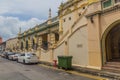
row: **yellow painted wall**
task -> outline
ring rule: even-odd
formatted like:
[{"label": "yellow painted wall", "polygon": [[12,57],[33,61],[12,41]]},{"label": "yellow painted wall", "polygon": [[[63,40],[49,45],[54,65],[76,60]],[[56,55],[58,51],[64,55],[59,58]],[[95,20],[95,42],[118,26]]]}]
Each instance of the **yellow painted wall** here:
[{"label": "yellow painted wall", "polygon": [[[120,16],[119,18],[120,14],[119,15],[120,11],[111,11],[111,12],[100,15],[96,14],[97,15],[92,16],[94,22],[92,23],[90,18],[88,18],[88,45],[89,61],[89,66],[87,67],[91,68],[102,69],[100,68],[104,65],[101,64],[106,62],[106,60],[105,41],[105,36],[104,39],[104,43],[101,43],[101,41],[103,37],[103,35],[107,35],[108,34],[104,34],[107,30],[109,26],[110,28],[110,25],[119,20],[120,20]],[[87,12],[88,16],[90,14],[96,13],[95,12],[103,10],[101,8],[101,4],[102,3],[99,2],[89,5],[89,8]],[[90,2],[91,4],[93,0],[89,0]],[[102,44],[102,48],[101,46]]]},{"label": "yellow painted wall", "polygon": [[58,47],[54,49],[54,60],[55,60],[59,59],[57,57],[61,55],[64,55],[64,43],[62,43],[62,44],[58,46]]},{"label": "yellow painted wall", "polygon": [[[87,7],[87,2],[88,1],[85,0],[81,1],[78,3],[72,6],[71,6],[68,8],[62,11],[61,13],[62,17],[61,15],[59,22],[60,24],[59,28],[60,30],[63,29],[63,35],[60,36],[60,37],[64,35],[75,23],[80,16],[78,15],[80,14],[84,11],[83,6],[84,8],[86,4]],[[68,19],[71,18],[71,20]],[[62,27],[62,28],[61,29],[61,27]]]},{"label": "yellow painted wall", "polygon": [[51,62],[51,55],[50,51],[47,51],[47,52],[43,50],[41,50],[40,61],[49,62]]},{"label": "yellow painted wall", "polygon": [[14,48],[12,47],[17,47],[18,45],[18,39],[16,38],[12,38],[6,41],[6,48],[8,48],[12,50]]},{"label": "yellow painted wall", "polygon": [[72,64],[73,62],[73,65],[79,65],[77,66],[87,67],[88,63],[88,45],[87,38],[88,40],[87,26],[84,26],[82,27],[78,29],[76,29],[78,30],[74,32],[76,33],[73,33],[71,37],[69,39],[69,55],[72,55],[73,57],[72,62],[73,60]]}]

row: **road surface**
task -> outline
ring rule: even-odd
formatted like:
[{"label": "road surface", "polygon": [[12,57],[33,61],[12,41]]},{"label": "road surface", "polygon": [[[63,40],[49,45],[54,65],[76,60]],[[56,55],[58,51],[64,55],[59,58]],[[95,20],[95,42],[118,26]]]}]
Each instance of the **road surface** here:
[{"label": "road surface", "polygon": [[40,64],[36,65],[35,64],[33,65],[26,65],[19,63],[18,63],[15,61],[10,61],[6,59],[0,57],[0,80],[96,80],[91,78],[90,78],[77,75],[68,73],[64,71],[53,69],[42,66],[38,65]]}]

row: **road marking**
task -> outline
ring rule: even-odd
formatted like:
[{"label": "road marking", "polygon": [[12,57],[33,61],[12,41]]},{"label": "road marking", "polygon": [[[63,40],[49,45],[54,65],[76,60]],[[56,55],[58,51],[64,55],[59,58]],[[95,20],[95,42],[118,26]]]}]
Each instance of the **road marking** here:
[{"label": "road marking", "polygon": [[80,76],[87,77],[92,79],[101,80],[110,80],[108,79],[97,76],[95,76],[87,74],[74,71],[68,71],[61,69],[55,68],[57,67],[48,66],[43,64],[39,64],[39,66],[41,66],[52,69],[60,71],[62,71],[73,74]]}]

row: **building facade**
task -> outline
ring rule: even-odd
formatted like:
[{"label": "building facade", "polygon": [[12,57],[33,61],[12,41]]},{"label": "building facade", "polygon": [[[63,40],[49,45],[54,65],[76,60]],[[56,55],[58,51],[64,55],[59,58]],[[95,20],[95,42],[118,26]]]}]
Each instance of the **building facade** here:
[{"label": "building facade", "polygon": [[11,38],[6,41],[6,47],[5,51],[17,52],[19,48],[19,43],[17,42],[19,42],[17,37],[13,38]]},{"label": "building facade", "polygon": [[51,18],[51,16],[49,16],[49,19],[43,23],[35,26],[35,27],[28,30],[22,33],[20,33],[18,34],[19,44],[19,51],[24,52],[32,52],[36,53],[36,55],[40,58],[42,55],[43,54],[49,51],[50,50],[52,50],[52,47],[53,49],[59,39],[59,32],[58,30],[59,26],[58,17]]},{"label": "building facade", "polygon": [[53,60],[57,60],[58,58],[57,57],[61,55],[68,56],[73,56],[72,63],[73,66],[77,66],[89,68],[98,69],[102,69],[107,63],[108,62],[119,62],[120,60],[120,38],[119,34],[120,30],[120,0],[69,0],[64,3],[61,3],[58,13],[58,17],[53,18],[49,17],[49,19],[45,22],[39,25],[37,25],[33,28],[28,30],[23,33],[19,33],[18,37],[19,41],[19,51],[22,51],[27,52],[31,51],[35,52],[40,59],[40,61],[49,62],[53,62]]},{"label": "building facade", "polygon": [[120,39],[119,33],[120,27],[119,29],[120,25],[120,0],[101,0],[103,1],[99,1],[93,4],[89,5],[88,11],[86,15],[88,23],[88,46],[89,50],[88,48],[89,58],[89,65],[94,68],[94,67],[102,69],[101,68],[104,66],[109,62],[119,62],[120,56],[119,38]]},{"label": "building facade", "polygon": [[57,58],[57,56],[62,55],[68,55],[73,56],[73,59],[72,60],[73,66],[81,66],[86,67],[88,64],[88,45],[87,38],[88,40],[87,24],[87,20],[85,16],[84,16],[87,10],[87,7],[89,3],[87,0],[68,0],[68,1],[60,5],[59,10],[59,24],[60,24],[59,28],[60,38],[59,42],[56,47],[54,51],[55,56],[54,57],[56,60]]},{"label": "building facade", "polygon": [[61,4],[61,5],[59,9],[59,24],[60,24],[59,28],[60,38],[59,42],[56,47],[54,51],[54,58],[57,59],[57,56],[60,55],[72,55],[73,57],[73,62],[72,60],[73,66],[79,66],[84,67],[97,69],[101,69],[109,62],[119,62],[120,55],[119,42],[119,32],[120,16],[119,12],[120,14],[119,8],[120,10],[120,0],[69,0],[66,2]]},{"label": "building facade", "polygon": [[0,37],[0,45],[2,42],[2,37]]},{"label": "building facade", "polygon": [[6,42],[2,42],[0,45],[0,51],[5,51],[6,47]]}]

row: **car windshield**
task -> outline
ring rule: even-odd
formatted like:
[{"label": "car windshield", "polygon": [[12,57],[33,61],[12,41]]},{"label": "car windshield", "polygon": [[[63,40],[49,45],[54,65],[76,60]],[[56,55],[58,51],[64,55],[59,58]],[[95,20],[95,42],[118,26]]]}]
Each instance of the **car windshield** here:
[{"label": "car windshield", "polygon": [[8,54],[14,54],[16,53],[8,52]]},{"label": "car windshield", "polygon": [[27,56],[34,56],[36,54],[32,53],[27,53]]},{"label": "car windshield", "polygon": [[15,56],[20,56],[22,54],[15,54]]}]

